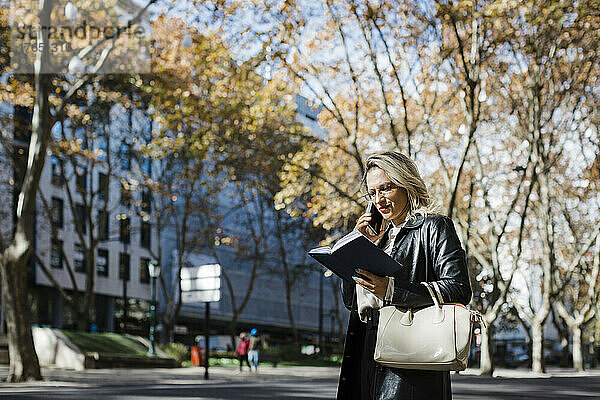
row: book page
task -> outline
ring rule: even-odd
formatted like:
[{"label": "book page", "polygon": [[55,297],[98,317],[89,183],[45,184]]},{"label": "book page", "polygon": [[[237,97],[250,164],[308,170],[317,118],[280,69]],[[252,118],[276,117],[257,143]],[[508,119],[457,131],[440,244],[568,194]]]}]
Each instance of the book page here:
[{"label": "book page", "polygon": [[309,254],[330,254],[331,252],[331,248],[328,246],[322,246],[324,247],[320,247],[312,249],[309,252]]},{"label": "book page", "polygon": [[356,238],[356,237],[363,236],[359,231],[355,230],[352,231],[352,232],[343,237],[332,247],[331,252],[335,252],[335,251]]}]

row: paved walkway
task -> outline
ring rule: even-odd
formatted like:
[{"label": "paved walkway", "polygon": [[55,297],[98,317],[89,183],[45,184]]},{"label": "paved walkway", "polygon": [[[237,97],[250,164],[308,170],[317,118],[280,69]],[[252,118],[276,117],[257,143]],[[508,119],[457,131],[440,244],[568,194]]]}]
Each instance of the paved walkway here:
[{"label": "paved walkway", "polygon": [[[210,380],[204,380],[204,368],[154,369],[112,369],[77,371],[43,369],[44,381],[14,384],[0,383],[0,398],[21,399],[112,399],[116,400],[127,399],[253,399],[284,400],[331,399],[335,398],[339,368],[326,367],[278,367],[262,366],[257,374],[245,370],[241,375],[236,367],[210,367]],[[454,400],[471,399],[600,399],[600,369],[577,373],[561,369],[551,369],[545,374],[533,374],[525,370],[497,369],[496,378],[479,377],[476,370],[470,369],[459,374],[452,374]],[[0,366],[0,377],[6,376],[8,368]]]},{"label": "paved walkway", "polygon": [[[62,400],[73,399],[145,400],[150,399],[260,399],[271,400],[284,399],[288,400],[327,399],[335,398],[338,374],[338,368],[317,367],[279,367],[261,366],[258,373],[252,373],[246,370],[242,373],[235,367],[210,367],[209,381],[204,379],[204,368],[154,369],[111,369],[76,371],[69,371],[50,369],[43,369],[44,381],[14,384],[10,383],[0,383],[0,398],[21,399],[58,399]],[[0,367],[0,376],[6,376],[8,369]]]},{"label": "paved walkway", "polygon": [[[204,367],[188,368],[100,369],[93,369],[78,371],[44,368],[42,372],[45,381],[20,384],[0,383],[0,390],[9,387],[18,387],[22,385],[33,386],[62,386],[77,385],[75,386],[134,383],[135,385],[165,383],[181,383],[208,384],[216,382],[240,382],[257,381],[266,382],[292,378],[319,378],[338,379],[339,368],[325,367],[319,367],[259,366],[259,373],[249,372],[247,366],[241,374],[237,367],[226,367],[210,366],[209,371],[209,380],[204,380]],[[4,381],[8,371],[7,366],[0,366],[0,379]]]}]

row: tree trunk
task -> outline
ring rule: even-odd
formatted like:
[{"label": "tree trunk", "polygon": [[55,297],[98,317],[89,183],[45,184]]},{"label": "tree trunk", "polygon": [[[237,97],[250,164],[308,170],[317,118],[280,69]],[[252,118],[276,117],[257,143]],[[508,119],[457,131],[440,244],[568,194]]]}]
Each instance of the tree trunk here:
[{"label": "tree trunk", "polygon": [[532,337],[531,330],[527,325],[524,319],[519,316],[518,312],[517,310],[515,315],[516,315],[524,330],[526,335],[526,341],[528,358],[527,365],[528,369],[532,369]]},{"label": "tree trunk", "polygon": [[2,267],[2,280],[4,296],[4,304],[8,335],[8,343],[10,359],[10,364],[7,382],[19,382],[35,380],[41,380],[41,374],[38,360],[34,346],[31,327],[30,306],[27,295],[28,291],[27,280],[28,244],[21,245],[20,240],[16,240],[14,244],[5,251]]},{"label": "tree trunk", "polygon": [[488,376],[492,376],[494,370],[493,353],[493,343],[492,339],[493,335],[493,327],[490,323],[486,328],[482,326],[481,329],[481,335],[480,358],[480,375]]},{"label": "tree trunk", "polygon": [[76,324],[77,330],[85,332],[89,331],[89,311],[86,306],[86,308],[81,310],[81,306],[76,306],[77,310],[76,319]]},{"label": "tree trunk", "polygon": [[344,328],[340,311],[340,297],[339,293],[340,291],[339,280],[331,278],[329,280],[332,291],[335,307],[336,318],[337,328],[337,351],[343,352],[343,347],[344,341],[343,336]]},{"label": "tree trunk", "polygon": [[173,320],[169,317],[167,315],[169,312],[168,308],[163,318],[163,324],[165,339],[166,339],[168,343],[173,343],[174,339],[173,335],[174,325]]},{"label": "tree trunk", "polygon": [[164,325],[165,339],[167,343],[174,343],[174,325],[172,324],[168,324],[170,325]]},{"label": "tree trunk", "polygon": [[543,323],[535,321],[532,325],[532,371],[536,373],[541,373],[545,372],[544,358],[543,349]]},{"label": "tree trunk", "polygon": [[528,360],[527,365],[528,369],[532,369],[533,351],[533,344],[532,339],[530,334],[526,339],[527,348],[528,356]]},{"label": "tree trunk", "polygon": [[286,281],[286,299],[288,315],[291,326],[294,339],[294,343],[299,344],[298,331],[295,322],[293,311],[293,305],[291,295],[292,288],[290,283]]},{"label": "tree trunk", "polygon": [[239,317],[239,313],[234,313],[232,316],[231,323],[230,321],[229,328],[230,335],[234,340],[233,342],[235,346],[235,339],[238,336],[237,328]]},{"label": "tree trunk", "polygon": [[573,345],[572,351],[573,357],[573,369],[578,372],[584,371],[583,356],[583,352],[581,340],[582,334],[580,324],[572,325]]},{"label": "tree trunk", "polygon": [[86,280],[85,291],[83,295],[83,302],[81,305],[81,310],[78,317],[78,330],[88,332],[93,321],[91,316],[96,314],[95,309],[95,295],[94,290],[96,269],[95,267],[96,263],[95,254],[97,251],[97,241],[94,245],[95,240],[93,236],[93,232],[94,226],[91,218],[88,218],[89,242],[92,244],[88,247],[85,255],[86,259]]},{"label": "tree trunk", "polygon": [[[28,299],[27,274],[27,264],[31,255],[34,231],[34,217],[39,183],[46,156],[47,147],[50,135],[50,106],[48,100],[50,88],[50,76],[46,74],[49,63],[49,32],[38,28],[37,43],[43,50],[37,53],[34,66],[35,98],[32,122],[32,131],[28,154],[27,167],[19,195],[16,212],[17,219],[13,241],[3,252],[0,262],[7,324],[10,359],[8,382],[17,382],[33,380],[41,380],[39,362],[35,351],[31,329],[30,306]],[[53,0],[40,0],[40,27],[48,27],[53,6]]]},{"label": "tree trunk", "polygon": [[279,251],[284,272],[284,280],[286,295],[286,301],[288,316],[292,330],[295,344],[298,344],[299,340],[298,333],[294,317],[292,300],[293,280],[288,266],[287,257],[283,235],[284,235],[284,230],[282,226],[282,217],[280,211],[275,213],[277,232],[277,238],[279,246]]},{"label": "tree trunk", "polygon": [[570,353],[569,348],[569,343],[568,338],[561,337],[561,359],[559,365],[560,367],[565,368],[569,367],[569,357]]},{"label": "tree trunk", "polygon": [[553,323],[555,326],[560,336],[561,342],[561,358],[559,366],[565,368],[569,366],[569,357],[570,353],[569,348],[569,328],[565,321],[556,311],[554,305],[551,309]]}]

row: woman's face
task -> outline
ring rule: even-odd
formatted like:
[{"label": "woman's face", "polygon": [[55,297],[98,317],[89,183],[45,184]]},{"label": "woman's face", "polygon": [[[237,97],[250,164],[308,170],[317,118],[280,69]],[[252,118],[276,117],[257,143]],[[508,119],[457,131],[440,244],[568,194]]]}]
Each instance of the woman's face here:
[{"label": "woman's face", "polygon": [[[392,221],[396,226],[404,222],[408,210],[407,203],[407,195],[405,190],[394,185],[382,169],[376,167],[368,170],[366,181],[367,187],[367,191],[376,194],[371,198],[385,220]],[[381,194],[382,189],[389,188],[389,184],[393,188],[387,193]]]}]

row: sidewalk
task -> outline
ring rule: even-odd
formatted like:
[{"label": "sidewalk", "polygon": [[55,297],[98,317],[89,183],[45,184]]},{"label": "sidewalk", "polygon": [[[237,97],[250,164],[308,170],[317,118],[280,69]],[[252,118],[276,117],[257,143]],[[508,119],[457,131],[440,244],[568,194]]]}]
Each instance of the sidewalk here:
[{"label": "sidewalk", "polygon": [[339,368],[333,367],[321,367],[259,366],[259,373],[251,372],[247,369],[240,373],[238,367],[230,367],[210,366],[209,371],[209,380],[204,380],[204,367],[178,368],[110,369],[93,369],[81,371],[66,370],[47,368],[42,368],[43,381],[22,383],[4,383],[9,367],[4,365],[0,367],[0,390],[13,387],[32,386],[73,387],[93,387],[109,385],[125,385],[130,384],[139,385],[154,384],[210,384],[226,382],[271,381],[302,378],[321,379],[337,379],[339,374]]},{"label": "sidewalk", "polygon": [[[504,378],[525,378],[529,379],[536,378],[571,377],[580,377],[591,376],[600,377],[600,370],[599,368],[588,370],[581,372],[576,372],[570,368],[550,367],[546,367],[546,373],[534,373],[528,369],[520,368],[513,369],[505,368],[498,368],[494,370],[493,377]],[[468,368],[464,371],[460,372],[460,375],[479,376],[479,369],[473,368]]]},{"label": "sidewalk", "polygon": [[[335,398],[339,367],[315,367],[261,366],[258,373],[252,373],[247,370],[240,374],[238,367],[210,367],[210,380],[204,380],[204,368],[152,369],[105,369],[78,371],[43,369],[44,381],[23,383],[0,383],[0,398],[54,400],[151,400],[155,399],[174,400],[190,399],[199,400],[245,400],[251,398],[255,400],[304,400],[309,399],[330,400]],[[547,374],[533,374],[526,370],[498,369],[494,378],[477,376],[477,369],[469,369],[458,374],[452,374],[453,399],[460,400],[484,399],[489,400],[528,399],[536,400],[540,399],[567,400],[597,398],[600,391],[600,369],[577,373],[565,369],[551,368]],[[6,376],[8,368],[0,365],[0,379]]]},{"label": "sidewalk", "polygon": [[[302,378],[311,379],[337,379],[339,375],[339,367],[329,367],[285,366],[273,367],[269,365],[259,367],[259,373],[251,372],[245,368],[241,374],[237,367],[227,367],[213,366],[209,368],[209,380],[204,380],[204,367],[186,368],[122,369],[93,369],[82,371],[77,371],[45,368],[41,371],[45,380],[38,382],[20,383],[16,384],[8,383],[0,383],[0,389],[11,387],[28,386],[52,386],[89,387],[109,385],[122,385],[133,384],[137,385],[154,384],[200,384],[226,382],[263,382]],[[525,369],[509,369],[501,368],[495,370],[494,377],[501,378],[518,378],[525,379],[563,377],[600,377],[600,369],[588,370],[577,374],[572,370],[550,367],[545,374],[535,374]],[[475,377],[479,375],[478,369],[469,368],[458,375]],[[3,382],[8,372],[8,366],[0,366],[0,380]]]}]

